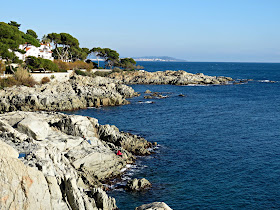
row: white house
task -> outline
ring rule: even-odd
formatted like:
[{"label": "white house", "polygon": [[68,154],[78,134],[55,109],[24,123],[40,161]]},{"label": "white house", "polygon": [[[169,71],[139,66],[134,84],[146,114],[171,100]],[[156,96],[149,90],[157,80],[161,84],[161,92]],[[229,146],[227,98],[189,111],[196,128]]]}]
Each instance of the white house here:
[{"label": "white house", "polygon": [[48,59],[53,61],[54,59],[52,56],[52,48],[50,44],[42,44],[42,42],[40,47],[36,47],[34,46],[29,44],[19,45],[19,49],[26,51],[25,55],[19,52],[15,52],[16,55],[19,59],[24,60],[29,56],[40,57],[44,59]]}]

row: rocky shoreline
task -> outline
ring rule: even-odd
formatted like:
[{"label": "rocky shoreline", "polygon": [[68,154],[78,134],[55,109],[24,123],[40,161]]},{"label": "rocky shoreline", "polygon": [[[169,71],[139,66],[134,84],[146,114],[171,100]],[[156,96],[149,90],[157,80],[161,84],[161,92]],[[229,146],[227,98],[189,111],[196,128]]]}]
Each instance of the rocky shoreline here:
[{"label": "rocky shoreline", "polygon": [[[56,209],[117,209],[115,198],[108,197],[106,193],[102,188],[102,182],[109,178],[120,175],[128,163],[133,163],[135,159],[135,155],[147,155],[151,153],[147,150],[152,144],[141,137],[120,131],[115,126],[105,125],[100,125],[96,119],[87,117],[51,112],[27,112],[18,111],[0,115],[0,142],[1,146],[0,157],[0,170],[1,174],[0,179],[0,185],[1,209],[8,209],[12,207],[16,209]],[[122,153],[122,157],[116,154],[119,149]],[[18,159],[19,155],[24,157]]]},{"label": "rocky shoreline", "polygon": [[[165,84],[180,85],[201,84],[206,85],[210,84],[219,85],[227,84],[233,80],[227,77],[212,77],[201,74],[192,74],[182,71],[170,71],[149,73],[144,71],[115,73],[110,75],[111,78],[74,76],[67,81],[61,82],[56,81],[42,85],[37,85],[33,87],[12,87],[0,91],[0,116],[0,199],[1,209],[90,209],[118,209],[114,198],[109,197],[104,190],[103,184],[114,177],[120,176],[126,168],[127,164],[135,163],[135,155],[150,155],[148,148],[152,147],[152,143],[141,137],[120,131],[115,125],[100,125],[97,119],[93,118],[59,113],[53,111],[60,111],[80,109],[91,107],[124,105],[130,103],[125,99],[139,95],[130,87],[125,84]],[[127,190],[141,190],[152,186],[144,178],[128,183]],[[165,203],[152,203],[140,207],[137,209],[170,209]],[[116,155],[119,151],[123,155]]]},{"label": "rocky shoreline", "polygon": [[57,81],[41,85],[36,85],[33,87],[20,86],[20,87],[15,86],[10,88],[5,88],[4,90],[0,90],[0,113],[15,111],[36,111],[40,110],[47,111],[62,111],[80,109],[90,107],[109,106],[124,105],[130,103],[125,99],[139,95],[131,87],[117,83],[113,80],[109,78],[99,77],[94,78],[90,77],[78,76],[77,75],[72,77],[68,81],[62,82]]},{"label": "rocky shoreline", "polygon": [[81,109],[89,107],[109,106],[124,105],[130,103],[125,99],[140,95],[125,84],[160,84],[183,85],[223,85],[228,84],[234,80],[228,77],[217,77],[207,76],[203,74],[193,74],[182,71],[148,72],[144,71],[133,71],[129,72],[113,73],[108,76],[111,78],[105,77],[94,77],[96,78],[75,75],[67,81],[61,82],[56,81],[42,85],[36,85],[33,87],[25,87],[25,86],[6,88],[4,90],[0,90],[0,113],[15,111],[61,111]]},{"label": "rocky shoreline", "polygon": [[234,80],[230,77],[218,76],[209,76],[202,74],[204,73],[193,74],[182,70],[176,71],[167,70],[167,71],[148,72],[143,70],[138,71],[125,72],[116,72],[109,75],[110,78],[120,81],[124,84],[159,84],[182,85],[224,85],[228,84]]}]

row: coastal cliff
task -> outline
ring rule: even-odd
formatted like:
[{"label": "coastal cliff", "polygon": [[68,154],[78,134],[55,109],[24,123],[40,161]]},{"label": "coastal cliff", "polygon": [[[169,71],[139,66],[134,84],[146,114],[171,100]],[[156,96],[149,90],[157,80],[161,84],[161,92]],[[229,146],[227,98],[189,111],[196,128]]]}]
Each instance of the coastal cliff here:
[{"label": "coastal cliff", "polygon": [[109,75],[110,78],[120,81],[125,84],[159,84],[182,85],[223,85],[227,84],[231,81],[233,81],[233,79],[229,77],[219,76],[207,76],[202,73],[196,74],[189,73],[183,70],[175,71],[168,70],[166,71],[149,72],[141,70],[139,71],[125,72],[116,72]]},{"label": "coastal cliff", "polygon": [[[151,153],[147,149],[151,147],[151,143],[140,137],[119,131],[115,126],[105,125],[100,125],[96,119],[87,117],[50,112],[24,112],[18,111],[0,115],[0,143],[1,147],[0,154],[0,172],[6,176],[0,176],[0,203],[1,209],[8,209],[12,207],[16,209],[34,209],[40,207],[40,209],[117,209],[115,199],[108,196],[102,188],[102,183],[108,179],[120,175],[126,168],[126,164],[134,162],[135,158],[134,154],[141,155],[146,155]],[[115,154],[119,149],[122,153],[122,157]],[[21,158],[18,159],[19,154]]]},{"label": "coastal cliff", "polygon": [[111,106],[128,104],[129,102],[125,99],[137,95],[132,88],[125,85],[116,83],[110,78],[99,77],[91,78],[93,77],[74,76],[67,81],[63,82],[53,82],[42,85],[36,85],[33,87],[19,86],[21,87],[16,86],[0,90],[0,113],[20,110],[21,111],[35,111],[39,110],[50,111],[59,111],[81,109],[88,107]]}]

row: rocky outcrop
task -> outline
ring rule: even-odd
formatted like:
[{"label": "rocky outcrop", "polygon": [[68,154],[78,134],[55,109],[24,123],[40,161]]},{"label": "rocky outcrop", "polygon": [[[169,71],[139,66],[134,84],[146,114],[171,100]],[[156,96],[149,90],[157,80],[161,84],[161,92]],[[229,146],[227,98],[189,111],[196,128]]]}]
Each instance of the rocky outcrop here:
[{"label": "rocky outcrop", "polygon": [[118,73],[116,72],[109,75],[110,78],[118,80],[125,84],[160,84],[183,85],[220,85],[227,84],[231,81],[234,79],[228,77],[218,76],[219,77],[213,76],[208,76],[201,73],[197,74],[192,74],[181,70],[177,71],[171,71],[169,70],[165,71],[149,72],[141,70],[141,71],[126,72],[122,72]]},{"label": "rocky outcrop", "polygon": [[139,191],[144,190],[151,187],[152,186],[150,182],[146,179],[145,178],[139,179],[134,178],[133,180],[128,181],[128,182],[125,189],[128,191]]},{"label": "rocky outcrop", "polygon": [[152,91],[148,92],[146,90],[144,98],[147,99],[152,99],[157,98],[158,99],[167,98],[170,96],[168,95],[163,95],[163,93],[155,92],[150,92]]},{"label": "rocky outcrop", "polygon": [[38,110],[53,111],[71,110],[89,107],[110,106],[128,104],[128,101],[124,98],[132,97],[137,95],[132,88],[122,84],[115,83],[113,79],[102,77],[95,77],[95,78],[79,76],[73,76],[70,80],[63,82],[58,82],[58,81],[41,85],[37,85],[34,87],[16,86],[9,88],[0,91],[0,113],[19,110],[22,111],[34,111]]},{"label": "rocky outcrop", "polygon": [[135,208],[135,210],[172,210],[168,205],[163,202],[153,202],[153,203],[141,205],[141,206]]},{"label": "rocky outcrop", "polygon": [[151,154],[148,149],[152,146],[152,144],[143,138],[136,135],[133,135],[129,133],[120,132],[118,128],[116,126],[107,124],[105,125],[101,125],[97,126],[98,128],[98,134],[100,138],[107,142],[111,143],[124,149],[136,155],[149,155]]},{"label": "rocky outcrop", "polygon": [[[132,163],[135,159],[133,152],[147,154],[147,147],[152,144],[139,137],[119,131],[115,126],[104,125],[100,125],[96,119],[87,117],[61,114],[52,112],[24,112],[18,111],[0,115],[0,159],[1,163],[0,170],[0,185],[1,207],[8,210],[8,206],[14,206],[19,209],[113,209],[117,208],[115,200],[109,197],[100,187],[102,187],[102,182],[113,177],[121,174],[127,163]],[[116,155],[118,150],[122,150],[123,156],[121,157]],[[134,146],[128,147],[124,142],[129,142]],[[11,183],[15,183],[13,188],[9,188]],[[19,153],[23,158],[17,159]],[[85,135],[86,141],[81,137]],[[4,192],[9,192],[8,197]],[[37,198],[36,202],[32,201]]]}]

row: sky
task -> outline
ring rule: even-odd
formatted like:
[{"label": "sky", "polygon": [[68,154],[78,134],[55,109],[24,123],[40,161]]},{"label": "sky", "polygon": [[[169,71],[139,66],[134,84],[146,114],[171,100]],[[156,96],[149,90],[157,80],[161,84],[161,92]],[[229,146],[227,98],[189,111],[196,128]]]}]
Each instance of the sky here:
[{"label": "sky", "polygon": [[50,0],[46,1],[36,0],[16,0],[12,1],[1,1],[0,22],[16,21],[21,24],[20,30],[25,31],[30,28],[35,31],[41,39],[44,34],[55,32],[59,33],[64,32],[70,34],[78,39],[81,47],[86,47],[90,49],[94,47],[106,47],[116,50],[123,57],[160,56],[169,56],[190,61],[237,62],[280,62],[280,0],[149,0],[105,0],[101,1],[91,0]]}]

